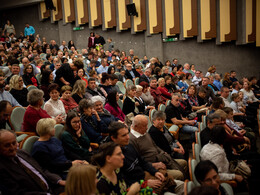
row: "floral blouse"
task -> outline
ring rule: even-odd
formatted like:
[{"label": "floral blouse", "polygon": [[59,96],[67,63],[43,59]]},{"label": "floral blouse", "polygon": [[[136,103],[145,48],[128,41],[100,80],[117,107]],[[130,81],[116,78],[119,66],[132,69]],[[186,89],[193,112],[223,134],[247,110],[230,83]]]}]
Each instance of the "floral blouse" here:
[{"label": "floral blouse", "polygon": [[120,169],[115,170],[117,177],[117,184],[114,185],[109,179],[104,176],[100,170],[97,171],[97,177],[98,181],[97,186],[98,194],[103,195],[120,195],[127,191],[127,186],[121,174],[120,173]]}]

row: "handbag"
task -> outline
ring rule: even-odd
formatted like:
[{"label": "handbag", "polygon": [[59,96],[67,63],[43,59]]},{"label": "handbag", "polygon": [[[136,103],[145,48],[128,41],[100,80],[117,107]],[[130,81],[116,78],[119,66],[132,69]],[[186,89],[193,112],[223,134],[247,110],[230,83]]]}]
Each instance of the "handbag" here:
[{"label": "handbag", "polygon": [[234,160],[230,162],[230,168],[229,166],[230,172],[240,175],[246,180],[251,176],[251,170],[249,166],[247,165],[245,161],[241,160]]},{"label": "handbag", "polygon": [[134,118],[134,113],[132,112],[128,114],[125,116],[125,123],[126,123],[128,127],[130,127]]}]

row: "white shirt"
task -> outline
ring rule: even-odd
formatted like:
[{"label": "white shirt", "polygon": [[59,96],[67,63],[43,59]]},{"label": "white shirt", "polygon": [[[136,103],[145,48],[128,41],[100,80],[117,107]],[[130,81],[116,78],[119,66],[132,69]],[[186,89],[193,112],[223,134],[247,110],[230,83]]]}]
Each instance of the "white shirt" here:
[{"label": "white shirt", "polygon": [[47,113],[53,118],[54,118],[61,114],[62,116],[66,117],[66,113],[63,102],[60,100],[55,101],[50,98],[45,104],[44,107],[44,111],[45,109]]},{"label": "white shirt", "polygon": [[231,109],[230,101],[229,103],[228,99],[221,96],[221,97],[223,100],[225,104],[225,107],[230,107]]},{"label": "white shirt", "polygon": [[144,133],[144,135],[139,133],[140,132],[138,132],[134,130],[132,128],[130,132],[137,138],[138,138],[145,135]]}]

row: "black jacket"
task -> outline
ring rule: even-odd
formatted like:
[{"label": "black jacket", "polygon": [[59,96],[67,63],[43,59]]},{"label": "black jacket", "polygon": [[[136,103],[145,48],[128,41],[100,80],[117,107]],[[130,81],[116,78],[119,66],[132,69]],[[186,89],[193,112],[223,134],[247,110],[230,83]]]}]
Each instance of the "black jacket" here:
[{"label": "black jacket", "polygon": [[[129,71],[127,70],[126,69],[125,75],[127,79],[131,79],[132,81],[133,78]],[[140,74],[134,69],[132,69],[133,73],[134,73],[135,77],[140,77]]]}]

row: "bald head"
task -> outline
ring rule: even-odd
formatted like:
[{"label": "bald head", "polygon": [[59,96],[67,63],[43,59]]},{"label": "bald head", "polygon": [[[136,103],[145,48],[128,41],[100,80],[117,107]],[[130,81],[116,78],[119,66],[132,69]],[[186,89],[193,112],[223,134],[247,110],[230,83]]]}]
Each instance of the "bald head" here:
[{"label": "bald head", "polygon": [[133,121],[132,124],[132,129],[140,133],[141,134],[145,134],[147,132],[148,128],[148,120],[146,116],[144,115],[138,115],[136,116],[135,116]]},{"label": "bald head", "polygon": [[17,144],[16,137],[14,133],[8,130],[0,130],[0,156],[6,157],[9,158],[14,157],[16,154],[17,148]]}]

